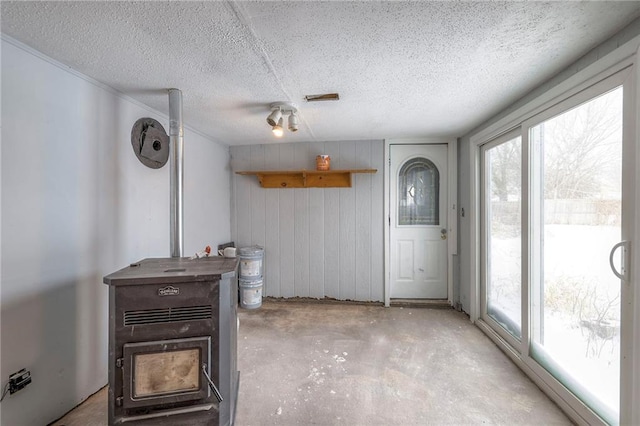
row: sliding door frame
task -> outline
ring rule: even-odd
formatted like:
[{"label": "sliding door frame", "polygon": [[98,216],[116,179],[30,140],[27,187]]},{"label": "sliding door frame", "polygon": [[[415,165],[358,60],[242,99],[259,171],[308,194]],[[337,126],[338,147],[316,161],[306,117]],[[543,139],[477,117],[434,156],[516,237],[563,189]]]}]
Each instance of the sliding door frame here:
[{"label": "sliding door frame", "polygon": [[[471,298],[470,317],[513,361],[575,421],[580,424],[601,424],[603,420],[565,388],[561,383],[530,357],[530,324],[523,314],[522,339],[519,346],[513,346],[512,339],[501,334],[495,326],[487,322],[482,299],[481,284],[483,279],[482,236],[484,226],[481,215],[482,155],[481,146],[506,134],[518,126],[522,126],[523,155],[528,147],[528,124],[535,117],[540,118],[545,111],[556,108],[578,94],[626,69],[629,76],[624,85],[623,146],[626,146],[623,157],[623,167],[633,173],[624,177],[627,181],[636,182],[640,171],[640,149],[636,149],[640,132],[640,123],[637,117],[640,113],[639,72],[638,64],[640,37],[636,37],[600,60],[580,71],[547,92],[474,135],[470,139],[470,188],[471,204],[469,209],[470,231],[470,294]],[[623,211],[631,212],[632,217],[626,217],[622,234],[632,240],[630,274],[629,282],[622,284],[622,298],[621,363],[620,424],[640,424],[640,407],[632,403],[640,399],[640,286],[639,282],[640,254],[640,184],[635,187],[626,184],[623,193]],[[530,244],[525,244],[523,240],[530,240],[530,236],[523,233],[522,255],[523,267],[522,310],[528,309],[530,293],[528,282],[533,272],[530,263]],[[524,213],[529,211],[529,184],[528,153],[523,158],[523,169],[522,208]],[[531,229],[527,213],[527,223],[523,223],[523,228]]]},{"label": "sliding door frame", "polygon": [[[480,197],[479,203],[480,209],[480,224],[479,228],[481,249],[479,250],[480,262],[480,287],[486,289],[487,285],[488,272],[486,268],[488,261],[489,248],[487,235],[488,225],[486,198],[482,196],[484,190],[482,189],[478,192]],[[522,316],[524,303],[524,299],[521,298],[521,338],[519,339],[512,335],[499,324],[498,322],[488,315],[488,305],[487,297],[480,297],[480,308],[479,317],[490,326],[498,334],[514,348],[523,349],[522,329],[525,323]],[[486,175],[485,171],[487,166],[487,162],[486,153],[489,149],[497,147],[518,137],[521,136],[521,126],[517,127],[482,145],[480,152],[479,188],[485,188],[487,187]],[[527,259],[524,255],[523,246],[521,249],[521,278],[525,279],[524,273]],[[525,148],[521,140],[521,149]],[[523,240],[523,235],[521,230],[521,243]],[[522,153],[521,159],[527,158]],[[521,197],[525,196],[522,191]],[[523,197],[521,202],[525,202]],[[523,291],[520,296],[524,296]]]}]

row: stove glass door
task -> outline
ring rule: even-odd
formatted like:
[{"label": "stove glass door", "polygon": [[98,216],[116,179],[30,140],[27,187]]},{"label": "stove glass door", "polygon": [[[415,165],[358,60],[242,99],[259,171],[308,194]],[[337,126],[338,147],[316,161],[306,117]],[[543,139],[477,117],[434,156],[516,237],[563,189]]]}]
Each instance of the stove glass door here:
[{"label": "stove glass door", "polygon": [[209,376],[211,372],[210,345],[211,337],[191,338],[125,344],[123,348],[124,362],[124,394],[123,406],[128,407],[136,407],[205,399],[210,398],[210,391],[202,369],[204,364]]},{"label": "stove glass door", "polygon": [[199,348],[144,354],[133,355],[134,373],[133,399],[137,398],[162,395],[178,392],[196,391],[200,386],[201,371],[200,366],[200,352]]}]

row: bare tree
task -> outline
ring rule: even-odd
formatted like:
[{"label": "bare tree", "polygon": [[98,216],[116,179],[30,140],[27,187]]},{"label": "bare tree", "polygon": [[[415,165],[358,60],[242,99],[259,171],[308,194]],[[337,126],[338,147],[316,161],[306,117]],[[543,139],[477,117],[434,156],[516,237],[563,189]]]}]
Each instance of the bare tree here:
[{"label": "bare tree", "polygon": [[621,124],[621,96],[609,96],[605,95],[573,109],[544,123],[543,157],[544,161],[544,183],[545,199],[575,199],[591,197],[601,190],[602,175],[607,173],[604,166],[620,155],[620,140],[616,136],[620,134]]},{"label": "bare tree", "polygon": [[520,194],[521,158],[521,138],[518,137],[491,150],[491,181],[492,197],[496,197],[501,201],[508,201],[509,194]]},{"label": "bare tree", "polygon": [[[603,176],[619,176],[619,170],[609,170],[604,165],[611,164],[611,160],[620,158],[620,142],[622,123],[622,92],[609,93],[570,110],[539,125],[542,130],[542,146],[544,166],[544,195],[546,199],[567,199],[588,198],[601,191]],[[491,149],[491,196],[502,201],[508,201],[510,195],[520,194],[521,148],[520,137]]]}]

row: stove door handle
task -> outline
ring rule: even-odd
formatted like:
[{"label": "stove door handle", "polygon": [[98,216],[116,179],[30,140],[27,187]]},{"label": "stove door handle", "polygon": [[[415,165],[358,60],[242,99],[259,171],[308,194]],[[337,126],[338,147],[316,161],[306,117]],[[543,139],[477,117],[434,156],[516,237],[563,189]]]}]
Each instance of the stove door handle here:
[{"label": "stove door handle", "polygon": [[223,398],[219,391],[207,372],[207,366],[206,364],[202,364],[202,370],[204,375],[207,380],[209,387],[218,401],[219,403],[223,401]]}]

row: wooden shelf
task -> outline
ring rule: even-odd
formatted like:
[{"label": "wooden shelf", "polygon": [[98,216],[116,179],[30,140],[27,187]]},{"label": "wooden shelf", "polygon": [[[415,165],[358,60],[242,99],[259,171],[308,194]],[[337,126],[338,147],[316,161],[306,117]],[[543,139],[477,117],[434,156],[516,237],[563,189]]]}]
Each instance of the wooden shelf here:
[{"label": "wooden shelf", "polygon": [[236,174],[243,175],[256,175],[260,184],[263,188],[317,188],[340,187],[352,187],[352,182],[351,175],[354,173],[376,173],[378,169],[350,169],[348,170],[332,170],[326,171],[304,170],[282,171],[237,171]]}]

